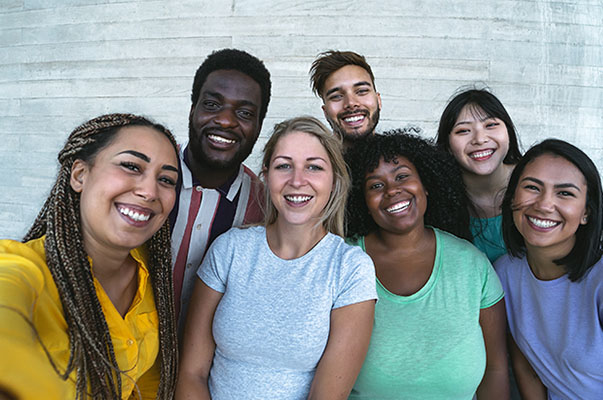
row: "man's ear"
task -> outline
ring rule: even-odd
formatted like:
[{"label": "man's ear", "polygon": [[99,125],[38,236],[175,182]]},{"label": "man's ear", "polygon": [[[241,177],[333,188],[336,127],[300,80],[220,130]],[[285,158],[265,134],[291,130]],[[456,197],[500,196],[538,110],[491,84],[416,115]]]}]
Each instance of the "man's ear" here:
[{"label": "man's ear", "polygon": [[380,93],[379,92],[375,93],[377,94],[378,104],[379,110],[383,109],[382,108],[382,105]]},{"label": "man's ear", "polygon": [[87,163],[82,160],[78,159],[74,161],[71,169],[70,180],[70,185],[75,192],[80,193],[82,190],[89,171],[89,167]]}]

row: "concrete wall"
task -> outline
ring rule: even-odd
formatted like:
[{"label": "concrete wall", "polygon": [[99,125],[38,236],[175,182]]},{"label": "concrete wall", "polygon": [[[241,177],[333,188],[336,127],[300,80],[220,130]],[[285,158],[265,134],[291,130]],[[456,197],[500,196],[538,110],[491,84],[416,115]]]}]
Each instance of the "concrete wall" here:
[{"label": "concrete wall", "polygon": [[260,139],[248,164],[257,170],[259,153],[275,122],[303,113],[322,117],[320,102],[309,89],[308,69],[316,54],[327,49],[353,50],[365,55],[375,71],[377,88],[383,97],[381,130],[413,123],[423,126],[426,135],[433,136],[438,118],[449,97],[460,86],[474,83],[487,84],[504,103],[518,128],[524,148],[548,136],[560,137],[582,147],[603,170],[603,3],[599,0],[520,1],[430,0],[333,1],[189,0],[4,0],[0,1],[0,209],[0,237],[19,238],[27,231],[50,188],[56,172],[56,155],[70,131],[83,121],[107,112],[131,112],[145,114],[170,127],[182,142],[186,139],[191,83],[196,68],[212,50],[225,47],[242,48],[263,59],[273,76],[273,97]]}]

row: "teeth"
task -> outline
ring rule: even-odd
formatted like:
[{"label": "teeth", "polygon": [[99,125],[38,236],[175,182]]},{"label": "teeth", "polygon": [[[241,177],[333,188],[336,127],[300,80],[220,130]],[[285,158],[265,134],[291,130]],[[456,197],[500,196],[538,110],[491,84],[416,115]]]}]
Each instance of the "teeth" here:
[{"label": "teeth", "polygon": [[229,139],[216,135],[211,134],[207,136],[212,140],[216,142],[227,144],[233,144],[237,141]]},{"label": "teeth", "polygon": [[311,196],[285,196],[285,199],[288,201],[295,203],[300,203],[308,201],[313,197]]},{"label": "teeth", "polygon": [[474,159],[476,159],[486,157],[490,155],[495,151],[491,150],[486,150],[484,151],[475,152],[471,154],[470,153],[470,157]]},{"label": "teeth", "polygon": [[398,203],[386,209],[387,212],[392,213],[398,212],[403,210],[407,208],[410,204],[410,201],[405,201]]},{"label": "teeth", "polygon": [[529,221],[533,224],[541,228],[549,228],[557,225],[560,223],[551,220],[547,220],[539,219],[532,217],[528,217]]},{"label": "teeth", "polygon": [[356,122],[364,119],[364,116],[362,115],[358,116],[355,116],[344,118],[344,121],[347,122]]},{"label": "teeth", "polygon": [[146,221],[150,219],[150,214],[148,215],[136,212],[128,208],[124,207],[120,207],[119,206],[118,211],[124,215],[125,215],[138,222],[142,221]]}]

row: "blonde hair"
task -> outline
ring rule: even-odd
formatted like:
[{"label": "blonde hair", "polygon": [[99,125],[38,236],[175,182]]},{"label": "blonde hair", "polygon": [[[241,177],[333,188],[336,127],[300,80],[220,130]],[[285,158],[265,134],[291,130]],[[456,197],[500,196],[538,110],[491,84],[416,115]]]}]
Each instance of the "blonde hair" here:
[{"label": "blonde hair", "polygon": [[[343,157],[341,139],[336,136],[317,119],[309,116],[302,116],[283,121],[275,125],[272,135],[264,147],[264,153],[261,175],[265,177],[277,144],[281,138],[292,132],[302,132],[307,133],[317,138],[327,153],[333,169],[333,187],[328,201],[317,224],[322,224],[327,231],[343,237],[344,233],[344,221],[345,209],[350,181],[348,170]],[[265,183],[265,203],[264,210],[265,214],[264,225],[268,226],[275,222],[278,216],[278,212],[270,197],[269,187]]]}]

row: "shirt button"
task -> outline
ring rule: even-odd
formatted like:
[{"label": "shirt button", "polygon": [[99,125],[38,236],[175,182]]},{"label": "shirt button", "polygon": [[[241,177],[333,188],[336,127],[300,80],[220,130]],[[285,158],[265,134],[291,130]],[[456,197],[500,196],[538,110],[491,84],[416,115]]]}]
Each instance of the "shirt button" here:
[{"label": "shirt button", "polygon": [[202,224],[197,224],[196,227],[197,230],[201,230],[202,226]]},{"label": "shirt button", "polygon": [[134,344],[134,341],[132,339],[128,339],[127,341],[127,345],[130,346]]},{"label": "shirt button", "polygon": [[192,266],[192,263],[187,263],[186,267],[189,268],[193,267]]},{"label": "shirt button", "polygon": [[201,192],[202,191],[202,187],[200,186],[196,186],[195,188],[197,192]]}]

